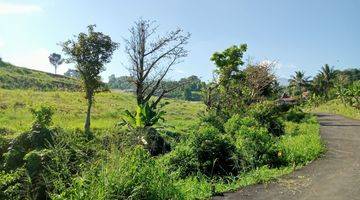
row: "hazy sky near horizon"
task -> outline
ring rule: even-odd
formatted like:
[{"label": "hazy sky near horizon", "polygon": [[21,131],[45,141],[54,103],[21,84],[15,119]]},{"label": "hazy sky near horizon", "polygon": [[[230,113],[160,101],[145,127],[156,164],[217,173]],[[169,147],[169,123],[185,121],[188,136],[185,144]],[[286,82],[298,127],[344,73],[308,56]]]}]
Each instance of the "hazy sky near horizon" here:
[{"label": "hazy sky near horizon", "polygon": [[[273,60],[278,62],[276,72],[278,76],[288,78],[295,70],[303,70],[309,75],[314,75],[324,63],[328,63],[338,69],[353,67],[360,67],[360,0],[304,0],[300,1],[288,0],[162,0],[106,0],[100,1],[86,0],[0,0],[0,56],[4,60],[17,65],[45,71],[54,72],[48,61],[48,55],[53,52],[62,53],[57,43],[64,41],[81,32],[86,31],[86,26],[90,24],[98,24],[96,29],[110,35],[116,41],[120,43],[120,48],[115,54],[112,62],[106,66],[107,70],[101,74],[106,79],[111,74],[118,76],[128,74],[125,68],[127,61],[124,51],[123,39],[129,36],[129,28],[138,18],[156,20],[160,27],[159,34],[180,27],[193,34],[187,48],[190,52],[188,57],[181,63],[176,66],[168,78],[174,79],[195,74],[206,80],[211,79],[214,66],[209,59],[213,52],[223,50],[231,45],[244,43],[248,44],[248,51],[245,57],[256,61]],[[60,73],[65,72],[70,65],[64,65],[59,68]]]}]

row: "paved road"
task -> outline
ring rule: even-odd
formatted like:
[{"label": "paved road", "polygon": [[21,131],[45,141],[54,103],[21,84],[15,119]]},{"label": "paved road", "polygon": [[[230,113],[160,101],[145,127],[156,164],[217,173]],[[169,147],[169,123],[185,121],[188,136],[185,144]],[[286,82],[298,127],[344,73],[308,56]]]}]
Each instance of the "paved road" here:
[{"label": "paved road", "polygon": [[360,200],[360,121],[348,119],[340,116],[327,114],[318,114],[319,121],[321,125],[320,133],[327,147],[327,151],[325,155],[308,165],[292,174],[288,175],[276,182],[265,185],[261,184],[244,188],[234,193],[228,193],[221,197],[216,197],[213,199],[227,199],[232,200],[236,199],[243,200],[290,200],[294,199],[307,200]]}]

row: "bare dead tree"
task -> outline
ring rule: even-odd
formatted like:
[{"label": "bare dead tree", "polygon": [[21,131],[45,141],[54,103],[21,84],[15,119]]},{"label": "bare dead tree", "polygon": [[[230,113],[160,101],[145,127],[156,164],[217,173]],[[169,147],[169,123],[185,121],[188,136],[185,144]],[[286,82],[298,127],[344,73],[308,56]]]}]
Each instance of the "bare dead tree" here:
[{"label": "bare dead tree", "polygon": [[274,73],[274,69],[277,63],[274,61],[263,61],[265,62],[255,63],[256,64],[249,63],[249,64],[244,71],[245,71],[246,75],[246,81],[249,88],[251,92],[250,94],[251,98],[256,98],[260,96],[264,93],[264,90],[270,87],[271,87],[271,85],[275,83],[276,79],[276,77]]},{"label": "bare dead tree", "polygon": [[172,67],[182,61],[182,58],[187,56],[188,52],[184,47],[188,42],[190,35],[179,28],[162,36],[155,36],[158,29],[158,26],[152,21],[139,19],[130,30],[130,39],[125,40],[126,46],[125,51],[129,58],[130,64],[129,69],[131,80],[136,86],[137,105],[142,105],[147,102],[149,102],[152,96],[157,95],[156,99],[151,103],[151,107],[155,108],[162,98],[168,93],[177,88],[164,88],[162,82]]}]

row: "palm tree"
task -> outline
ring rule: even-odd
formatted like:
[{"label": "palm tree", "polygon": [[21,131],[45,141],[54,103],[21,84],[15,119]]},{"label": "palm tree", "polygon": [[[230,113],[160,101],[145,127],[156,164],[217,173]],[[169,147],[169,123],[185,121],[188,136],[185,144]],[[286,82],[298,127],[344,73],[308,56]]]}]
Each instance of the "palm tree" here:
[{"label": "palm tree", "polygon": [[291,77],[289,80],[289,85],[292,90],[293,95],[301,95],[302,92],[306,91],[308,86],[309,86],[309,79],[310,77],[305,76],[305,72],[301,71],[297,71],[296,70],[295,75],[291,76]]},{"label": "palm tree", "polygon": [[334,88],[334,81],[336,77],[336,73],[333,67],[331,67],[327,64],[325,64],[321,69],[314,79],[313,82],[313,86],[317,93],[321,93],[325,94],[326,98],[330,97],[329,96],[329,91],[333,86]]}]

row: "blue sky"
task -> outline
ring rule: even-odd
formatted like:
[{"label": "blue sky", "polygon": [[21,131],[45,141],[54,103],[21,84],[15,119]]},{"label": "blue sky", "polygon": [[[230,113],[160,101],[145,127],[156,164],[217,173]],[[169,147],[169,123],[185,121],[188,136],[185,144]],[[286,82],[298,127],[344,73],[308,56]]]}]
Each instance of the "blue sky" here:
[{"label": "blue sky", "polygon": [[[69,39],[73,35],[86,30],[86,26],[90,24],[97,24],[98,30],[110,35],[114,40],[120,43],[120,48],[115,54],[112,62],[106,66],[107,70],[102,75],[105,81],[110,74],[127,75],[126,69],[127,61],[124,52],[123,38],[129,37],[128,28],[140,17],[157,21],[160,26],[160,33],[179,27],[191,33],[192,37],[187,47],[190,53],[183,63],[177,65],[168,78],[174,79],[195,74],[206,80],[211,79],[214,66],[209,59],[213,52],[222,50],[231,45],[245,43],[249,44],[246,56],[256,61],[273,60],[279,62],[276,71],[279,77],[287,77],[296,70],[303,70],[309,75],[314,75],[323,64],[327,63],[337,68],[360,67],[360,0],[304,0],[300,1],[286,0],[187,0],[106,0],[100,1],[86,0],[0,0],[0,56],[5,60],[18,65],[40,70],[53,72],[53,69],[48,62],[48,55],[53,52],[62,53],[57,43]],[[62,74],[70,65],[64,65],[59,70]]]}]

